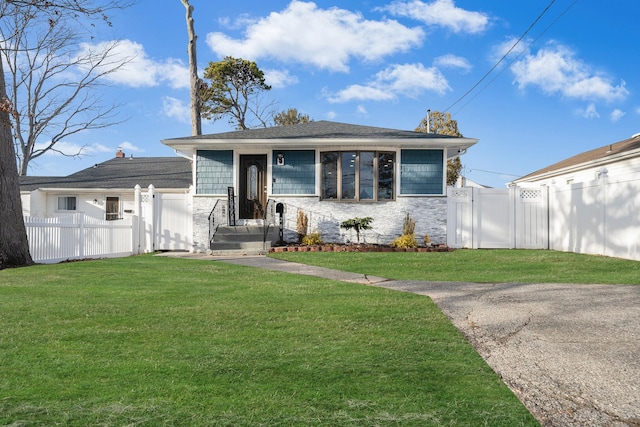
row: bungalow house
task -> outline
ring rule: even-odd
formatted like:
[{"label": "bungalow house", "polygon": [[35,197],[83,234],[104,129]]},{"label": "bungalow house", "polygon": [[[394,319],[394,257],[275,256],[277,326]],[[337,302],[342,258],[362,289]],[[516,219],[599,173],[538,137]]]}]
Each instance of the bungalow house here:
[{"label": "bungalow house", "polygon": [[428,234],[435,243],[446,242],[446,160],[459,155],[478,141],[474,139],[323,121],[295,125],[168,139],[161,142],[193,160],[193,244],[196,251],[209,250],[214,230],[223,225],[260,225],[281,213],[285,240],[290,241],[297,239],[297,220],[299,215],[308,218],[308,232],[319,231],[326,242],[341,242],[355,239],[355,235],[340,229],[340,223],[350,218],[373,217],[372,229],[363,235],[370,243],[388,243],[401,233],[405,216],[409,213],[416,221],[416,235]]},{"label": "bungalow house", "polygon": [[127,157],[119,148],[115,158],[64,177],[25,176],[20,178],[21,201],[24,216],[47,218],[69,216],[75,214],[82,214],[93,219],[113,221],[135,217],[140,223],[143,234],[145,226],[151,242],[147,251],[160,249],[183,250],[191,250],[191,198],[192,168],[191,161],[182,157],[152,157],[142,158]]},{"label": "bungalow house", "polygon": [[618,180],[640,178],[640,132],[627,139],[578,154],[514,180],[509,185],[519,187],[565,185],[581,183],[596,180],[604,176],[614,177]]}]

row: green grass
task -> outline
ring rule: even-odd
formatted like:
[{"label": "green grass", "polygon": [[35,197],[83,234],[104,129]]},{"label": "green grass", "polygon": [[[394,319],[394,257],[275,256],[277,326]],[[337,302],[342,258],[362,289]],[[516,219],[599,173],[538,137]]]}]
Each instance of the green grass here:
[{"label": "green grass", "polygon": [[426,426],[431,425],[502,426],[537,425],[536,421],[430,300],[413,294],[212,262],[141,256],[128,258],[47,265],[0,271],[0,425],[23,426],[65,425],[136,426]]},{"label": "green grass", "polygon": [[453,252],[439,253],[435,252],[421,253],[414,252],[402,253],[312,252],[292,252],[272,254],[276,258],[386,278],[402,280],[455,281],[486,283],[573,283],[596,284],[640,284],[640,262],[607,257],[585,255],[552,251],[534,250],[457,250]]}]

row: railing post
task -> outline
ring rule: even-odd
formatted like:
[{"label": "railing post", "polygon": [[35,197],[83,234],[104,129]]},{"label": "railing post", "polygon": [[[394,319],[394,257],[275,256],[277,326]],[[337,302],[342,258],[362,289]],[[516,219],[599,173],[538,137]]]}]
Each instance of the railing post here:
[{"label": "railing post", "polygon": [[235,218],[235,200],[234,187],[230,186],[229,188],[228,186],[228,202],[227,200],[228,208],[228,225],[230,226],[234,226],[236,225]]}]

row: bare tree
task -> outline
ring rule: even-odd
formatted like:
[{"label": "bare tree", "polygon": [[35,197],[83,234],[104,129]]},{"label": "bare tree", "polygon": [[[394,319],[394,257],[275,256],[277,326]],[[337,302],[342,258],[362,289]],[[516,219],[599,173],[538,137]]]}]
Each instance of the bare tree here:
[{"label": "bare tree", "polygon": [[[28,242],[22,214],[17,166],[10,118],[15,110],[7,97],[3,61],[0,60],[0,269],[12,267],[29,265],[33,263],[29,250]],[[19,8],[21,12],[31,11],[35,15],[51,18],[66,16],[70,19],[78,19],[82,17],[93,19],[102,19],[108,23],[107,14],[111,10],[126,7],[132,3],[128,0],[108,0],[104,1],[84,0],[5,0],[0,2],[0,27],[13,15],[6,13],[10,7]],[[6,40],[0,40],[0,52],[4,53]]]},{"label": "bare tree", "polygon": [[197,72],[197,48],[196,44],[197,38],[194,27],[193,11],[194,7],[189,4],[189,0],[180,0],[186,10],[186,19],[187,31],[189,40],[188,45],[188,49],[190,76],[190,107],[192,123],[192,136],[202,135],[201,120],[201,114],[199,90],[201,85]]},{"label": "bare tree", "polygon": [[0,37],[6,41],[2,54],[6,65],[8,98],[13,108],[11,117],[20,175],[27,175],[30,161],[50,151],[78,157],[82,151],[68,154],[56,149],[56,145],[65,138],[84,130],[103,128],[118,123],[115,119],[116,106],[103,107],[94,90],[103,84],[100,78],[121,68],[130,59],[115,57],[116,41],[85,49],[80,48],[78,32],[71,25],[63,25],[59,22],[62,16],[48,17],[44,20],[29,10],[25,13],[24,8],[13,8],[10,16],[5,17],[5,25],[0,28]]}]

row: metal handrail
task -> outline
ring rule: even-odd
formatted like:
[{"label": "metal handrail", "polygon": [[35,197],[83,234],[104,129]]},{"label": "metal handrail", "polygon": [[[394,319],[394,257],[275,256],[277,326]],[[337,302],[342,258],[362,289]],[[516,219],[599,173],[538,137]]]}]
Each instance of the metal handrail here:
[{"label": "metal handrail", "polygon": [[224,223],[227,216],[226,211],[227,205],[227,201],[218,199],[208,217],[209,227],[209,244],[211,244],[216,233],[219,227]]}]

